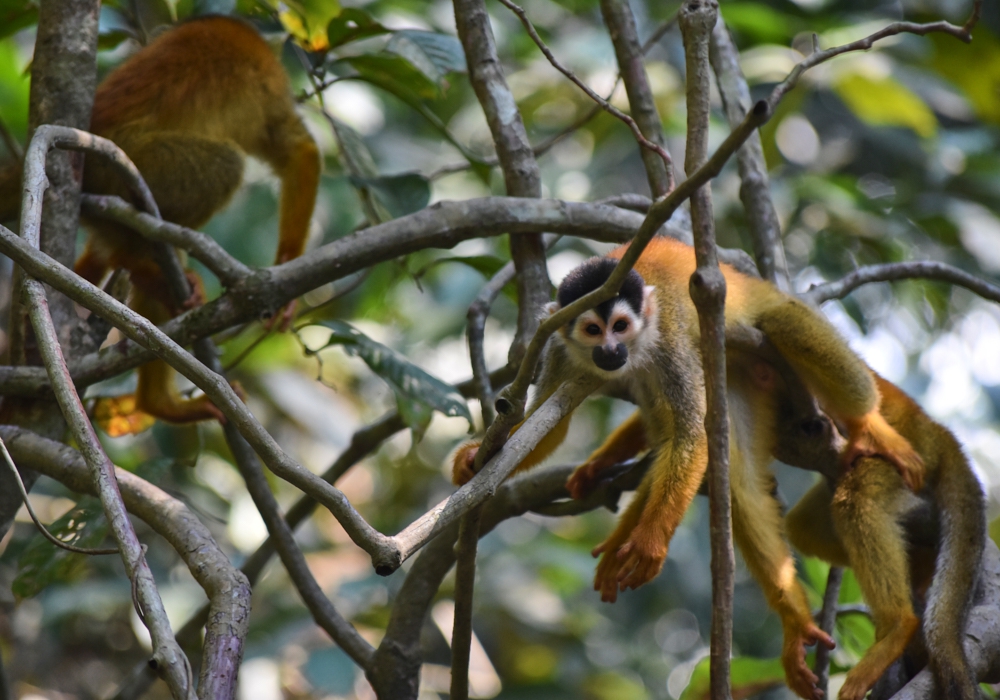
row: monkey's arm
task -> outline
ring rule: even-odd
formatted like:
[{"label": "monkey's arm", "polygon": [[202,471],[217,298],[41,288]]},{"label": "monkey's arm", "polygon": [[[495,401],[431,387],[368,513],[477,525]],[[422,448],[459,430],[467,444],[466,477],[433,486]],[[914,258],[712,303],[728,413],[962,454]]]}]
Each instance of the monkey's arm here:
[{"label": "monkey's arm", "polygon": [[567,482],[567,489],[574,499],[584,498],[598,486],[602,478],[602,472],[607,468],[631,458],[648,448],[645,429],[640,414],[637,410],[610,434],[604,443],[593,452],[584,463],[577,468]]},{"label": "monkey's arm", "polygon": [[707,466],[707,440],[702,423],[703,413],[695,402],[692,410],[671,409],[662,404],[652,409],[659,415],[651,419],[673,427],[671,439],[655,441],[661,443],[650,470],[643,481],[642,492],[645,496],[641,505],[629,506],[630,517],[622,517],[610,537],[596,549],[602,556],[595,578],[595,588],[601,591],[603,600],[615,600],[615,591],[638,587],[655,577],[662,567],[672,535],[698,490]]}]

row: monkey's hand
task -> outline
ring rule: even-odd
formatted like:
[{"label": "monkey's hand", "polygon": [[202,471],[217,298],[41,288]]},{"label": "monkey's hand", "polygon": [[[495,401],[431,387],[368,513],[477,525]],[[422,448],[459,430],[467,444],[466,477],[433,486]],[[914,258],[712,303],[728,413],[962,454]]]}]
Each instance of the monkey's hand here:
[{"label": "monkey's hand", "polygon": [[653,579],[661,570],[668,551],[668,538],[660,526],[640,523],[629,532],[619,527],[606,541],[593,550],[592,556],[602,555],[595,576],[594,588],[601,592],[602,601],[615,602],[618,590],[635,589]]},{"label": "monkey's hand", "polygon": [[922,489],[925,472],[923,460],[906,439],[895,430],[876,409],[857,420],[845,420],[848,431],[848,444],[842,456],[844,468],[850,470],[858,459],[871,456],[880,456],[893,464],[908,487],[914,492],[918,492]]},{"label": "monkey's hand", "polygon": [[452,466],[452,480],[455,485],[460,486],[465,484],[475,476],[474,465],[475,459],[481,443],[478,441],[468,441],[458,447],[451,458]]},{"label": "monkey's hand", "polygon": [[812,622],[808,622],[802,627],[785,627],[782,657],[782,663],[785,673],[787,685],[799,696],[808,700],[822,700],[824,694],[816,686],[819,680],[806,663],[806,647],[820,642],[830,650],[836,646],[833,639]]}]

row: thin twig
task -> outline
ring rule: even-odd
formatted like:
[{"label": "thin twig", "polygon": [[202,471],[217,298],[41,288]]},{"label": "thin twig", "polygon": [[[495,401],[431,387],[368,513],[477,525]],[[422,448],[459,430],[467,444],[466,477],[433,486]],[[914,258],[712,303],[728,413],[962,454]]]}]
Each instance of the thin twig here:
[{"label": "thin twig", "polygon": [[[711,189],[707,183],[691,196],[692,227],[697,268],[690,281],[690,294],[698,313],[706,395],[705,429],[707,434],[711,548],[712,602],[710,653],[710,688],[712,700],[731,699],[730,676],[735,558],[732,537],[732,516],[729,468],[729,421],[726,391],[725,316],[726,282],[719,267],[716,251]],[[688,131],[685,167],[690,176],[707,158],[710,110],[710,74],[709,47],[712,30],[718,17],[718,6],[713,0],[685,2],[678,15],[685,51],[687,78]]]},{"label": "thin twig", "polygon": [[482,505],[471,510],[461,519],[455,552],[456,562],[454,609],[451,649],[452,656],[451,671],[450,700],[469,700],[469,666],[473,633],[472,626],[473,598],[476,568],[476,558],[479,536]]},{"label": "thin twig", "polygon": [[103,555],[120,553],[117,548],[89,548],[79,547],[60,540],[47,529],[35,512],[23,482],[2,438],[0,438],[0,451],[18,486],[27,512],[38,530],[47,540],[59,548],[72,552],[87,555]]},{"label": "thin twig", "polygon": [[836,281],[814,286],[800,297],[813,304],[820,304],[826,301],[843,298],[862,285],[874,282],[896,281],[908,279],[928,279],[945,282],[967,289],[987,300],[1000,303],[1000,286],[974,276],[949,264],[933,261],[910,261],[912,262],[887,263],[862,267]]},{"label": "thin twig", "polygon": [[[833,635],[836,618],[839,612],[837,604],[843,575],[843,568],[831,565],[829,572],[821,610],[818,621],[821,630],[829,635]],[[816,685],[817,690],[825,697],[828,691],[830,664],[830,650],[821,642],[817,647],[814,665],[814,672],[818,679]]]},{"label": "thin twig", "polygon": [[520,20],[526,31],[534,42],[549,61],[551,65],[564,75],[604,110],[624,123],[628,126],[637,142],[643,147],[659,155],[668,169],[671,167],[672,160],[668,152],[661,146],[647,139],[633,119],[601,97],[581,80],[570,70],[560,63],[538,34],[522,8],[509,0],[500,0],[500,2],[513,12]]},{"label": "thin twig", "polygon": [[0,117],[0,138],[15,161],[19,164],[23,162],[24,158],[24,152],[18,141],[14,137],[5,121]]},{"label": "thin twig", "polygon": [[[674,187],[674,178],[672,161],[666,148],[662,124],[649,83],[643,60],[643,52],[638,37],[635,20],[627,0],[601,0],[600,4],[603,17],[613,43],[621,77],[624,83],[631,113],[638,129],[647,140],[660,146],[662,153],[646,149],[640,151],[653,199],[663,196]],[[668,155],[664,160],[662,152]]]},{"label": "thin twig", "polygon": [[[754,253],[761,276],[786,291],[790,289],[779,221],[770,193],[770,184],[759,133],[751,136],[737,152],[737,161],[741,182],[740,197],[747,215]],[[731,128],[739,123],[752,103],[749,88],[740,68],[738,51],[723,20],[719,18],[712,34],[710,58],[727,118]]]}]

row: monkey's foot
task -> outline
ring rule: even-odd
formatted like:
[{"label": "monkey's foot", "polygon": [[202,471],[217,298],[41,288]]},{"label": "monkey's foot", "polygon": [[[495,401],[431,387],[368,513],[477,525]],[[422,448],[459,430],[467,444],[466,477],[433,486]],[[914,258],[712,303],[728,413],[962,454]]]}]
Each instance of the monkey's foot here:
[{"label": "monkey's foot", "polygon": [[842,456],[845,469],[851,469],[856,461],[862,457],[879,456],[893,464],[908,487],[914,492],[919,492],[922,487],[925,471],[923,460],[906,439],[895,430],[876,409],[855,421],[846,421],[849,435],[849,443]]},{"label": "monkey's foot", "polygon": [[465,484],[475,476],[474,464],[480,445],[480,441],[471,441],[461,444],[454,453],[451,459],[452,463],[452,480],[454,484],[460,486]]},{"label": "monkey's foot", "polygon": [[785,628],[782,656],[782,663],[785,673],[787,685],[799,696],[808,700],[822,700],[824,694],[816,686],[819,680],[806,663],[806,647],[820,642],[829,649],[835,648],[835,641],[811,621],[804,626],[797,629]]},{"label": "monkey's foot", "polygon": [[612,602],[616,600],[618,590],[634,589],[646,583],[656,576],[662,568],[668,549],[668,539],[661,527],[644,525],[640,523],[629,533],[620,533],[616,530],[609,539],[593,550],[593,556],[602,555],[595,577],[594,587],[601,592],[603,601]]},{"label": "monkey's foot", "polygon": [[187,270],[185,274],[191,288],[191,293],[187,300],[182,304],[182,310],[189,310],[205,304],[207,300],[207,296],[202,279],[195,271]]},{"label": "monkey's foot", "polygon": [[[891,627],[866,653],[859,662],[848,674],[838,696],[839,700],[862,700],[868,692],[885,672],[903,653],[920,625],[920,620],[911,610],[900,614]],[[950,700],[962,697],[952,690],[944,694]],[[969,697],[978,697],[977,693]]]}]

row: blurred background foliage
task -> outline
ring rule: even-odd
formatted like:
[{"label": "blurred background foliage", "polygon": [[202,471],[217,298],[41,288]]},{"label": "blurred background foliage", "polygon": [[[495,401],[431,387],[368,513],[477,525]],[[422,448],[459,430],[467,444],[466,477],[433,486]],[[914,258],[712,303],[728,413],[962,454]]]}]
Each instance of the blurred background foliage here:
[{"label": "blurred background foliage", "polygon": [[[994,280],[1000,269],[1000,11],[988,2],[971,47],[946,36],[900,36],[811,70],[762,133],[794,287],[800,290],[868,263],[921,259],[942,260]],[[466,77],[448,0],[294,0],[115,0],[102,8],[99,71],[105,75],[165,24],[204,12],[237,12],[272,37],[302,98],[302,111],[326,156],[310,246],[333,241],[367,224],[418,210],[430,202],[503,193],[484,119]],[[269,335],[255,325],[221,337],[232,373],[247,390],[249,406],[284,447],[310,469],[325,470],[358,428],[399,406],[412,430],[399,433],[337,483],[367,519],[383,532],[395,532],[452,491],[441,463],[470,427],[446,386],[471,376],[464,334],[466,310],[483,283],[509,256],[498,237],[411,255],[310,293],[302,304],[309,312],[295,334]],[[705,697],[710,597],[707,503],[697,498],[673,540],[664,571],[654,582],[605,606],[591,589],[594,562],[588,552],[610,529],[614,517],[605,511],[572,518],[529,516],[505,522],[481,542],[471,688],[479,697],[611,700]],[[959,435],[985,484],[994,517],[1000,492],[1000,309],[939,283],[915,281],[866,287],[824,309],[873,367],[906,390]],[[0,544],[0,648],[18,695],[33,698],[107,697],[149,643],[129,604],[128,584],[117,559],[56,554],[24,517]],[[763,96],[814,44],[824,47],[859,38],[894,20],[965,22],[968,0],[765,0],[721,2],[753,91]],[[262,541],[266,532],[231,462],[217,424],[178,428],[165,425],[103,439],[116,463],[150,478],[196,510],[238,563]],[[372,698],[363,677],[314,625],[279,565],[272,564],[256,588],[241,698]],[[636,147],[625,126],[602,113],[557,142],[540,160],[545,196],[582,201],[649,190]],[[380,579],[332,517],[320,512],[298,536],[320,585],[370,640],[378,640],[403,573]],[[592,109],[592,104],[545,61],[511,13],[490,3],[500,54],[532,140],[542,144]],[[528,14],[558,57],[600,93],[611,93],[618,69],[596,0],[522,0]],[[740,563],[736,584],[734,697],[791,698],[780,682],[781,625]],[[245,187],[206,229],[234,255],[253,265],[269,264],[276,243],[276,181],[263,166],[249,169]],[[0,120],[23,145],[36,6],[29,0],[0,0]],[[680,173],[684,149],[683,51],[674,27],[647,51],[647,70]],[[173,623],[180,625],[205,597],[172,550],[139,526]],[[424,699],[447,694],[453,582],[448,578],[424,631]],[[44,520],[89,542],[102,538],[93,503],[43,479],[31,495]],[[582,459],[632,407],[598,398],[578,412],[568,442],[551,461],[565,464]],[[713,184],[720,243],[749,248],[733,164]],[[867,617],[851,613],[838,621],[833,684],[874,639]],[[499,297],[486,328],[489,366],[503,365],[517,308],[508,296]],[[673,17],[679,3],[631,0],[642,40]],[[554,282],[600,245],[564,239],[550,253]],[[790,504],[811,484],[814,475],[778,466],[781,493]],[[801,572],[818,607],[827,567],[804,560]],[[436,392],[407,394],[391,374],[410,376],[416,366]],[[88,396],[119,396],[130,389],[128,377],[91,388]],[[393,349],[390,359],[368,364],[371,342]],[[276,479],[272,485],[284,507],[298,495]],[[858,603],[858,588],[848,574],[840,599]],[[720,110],[711,127],[716,144],[728,133]],[[210,295],[219,293],[217,281],[202,270]],[[611,101],[628,108],[620,86]]]}]

